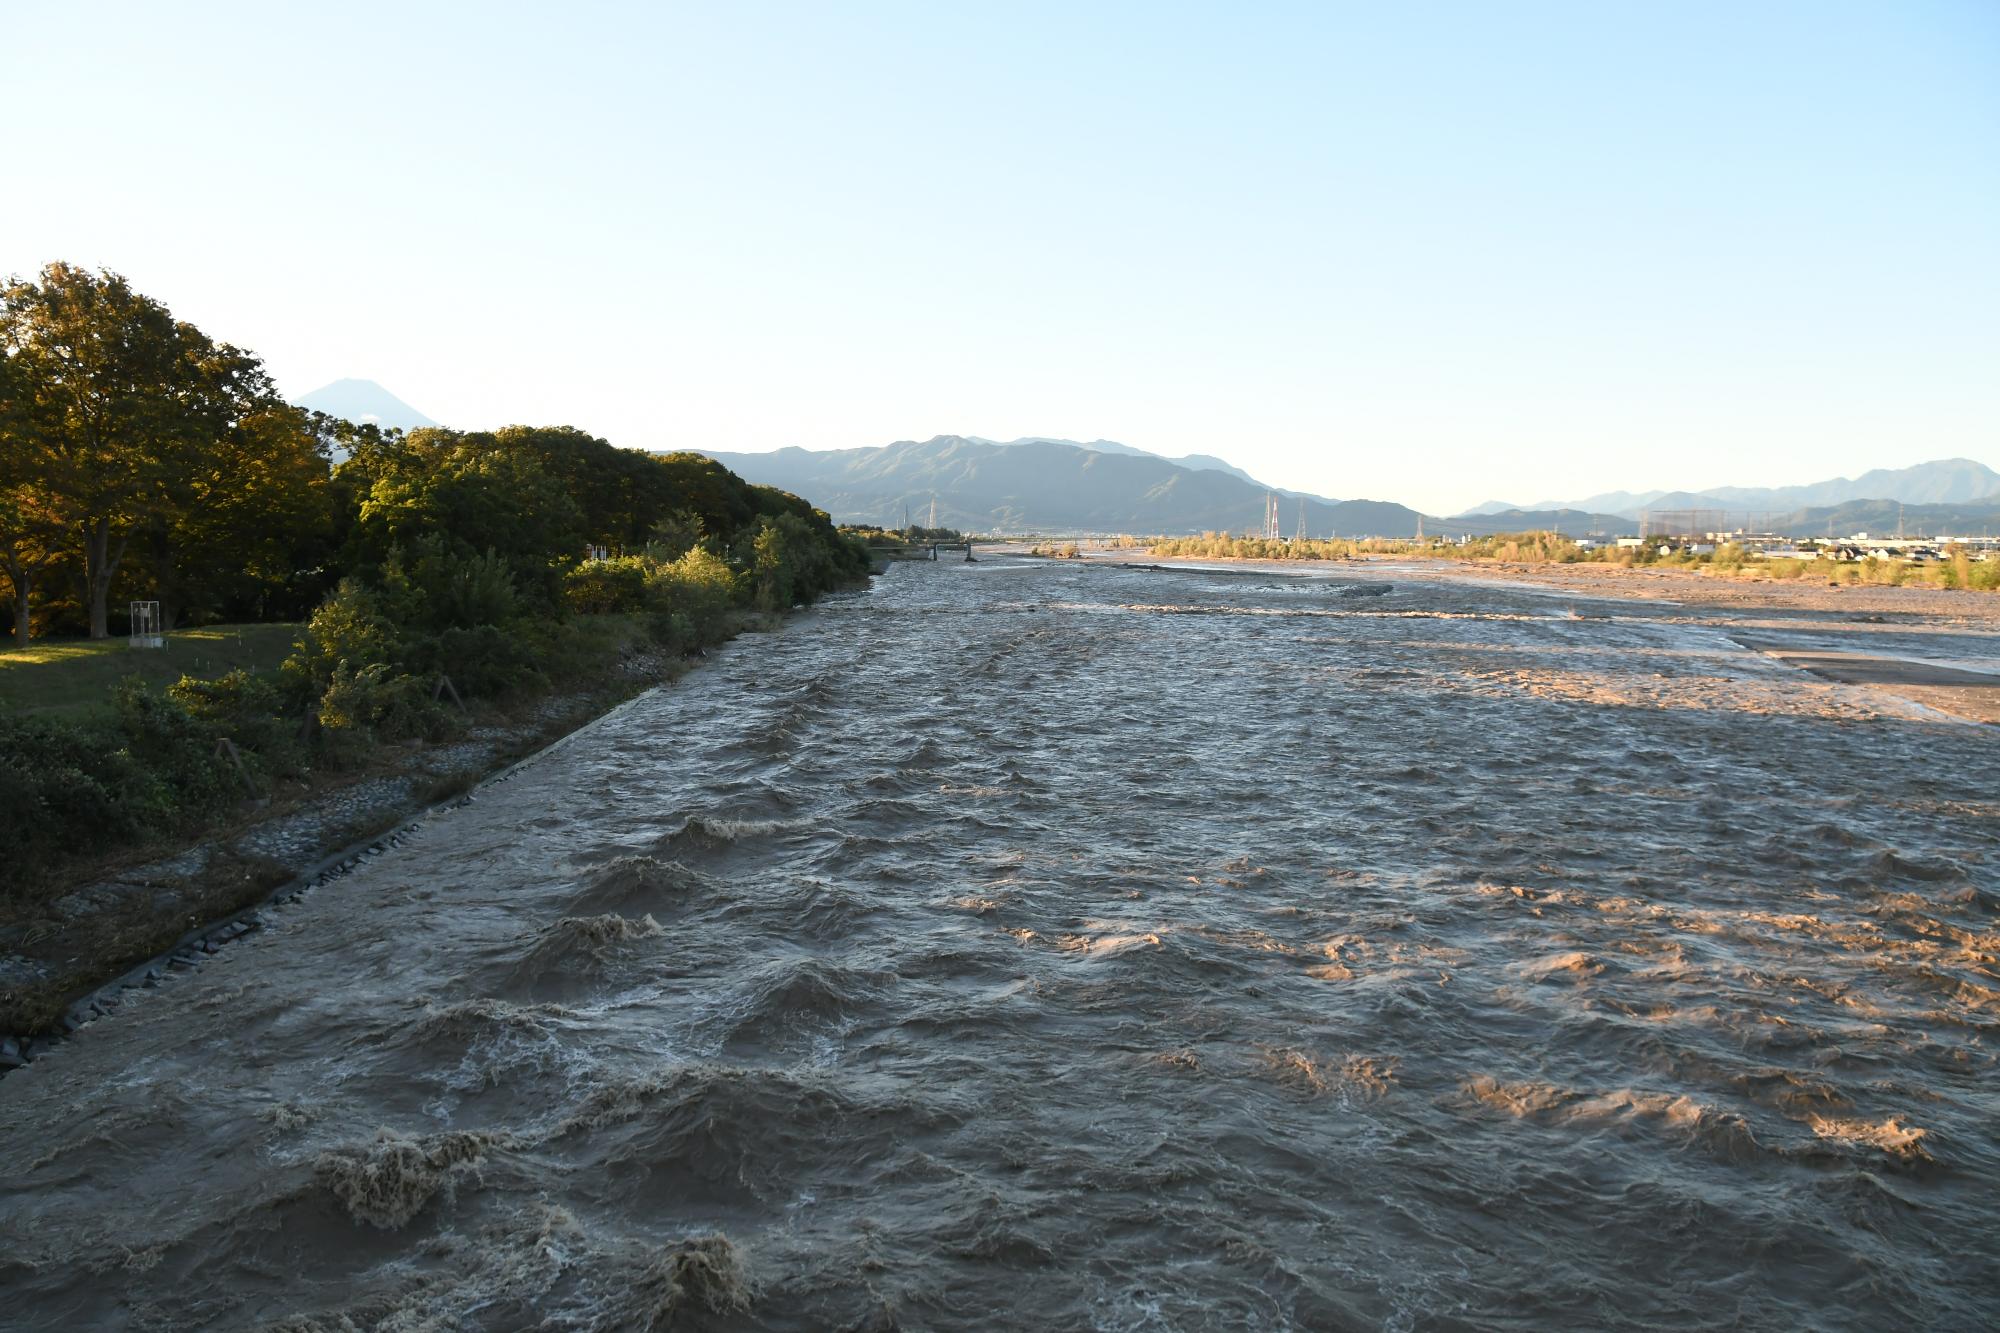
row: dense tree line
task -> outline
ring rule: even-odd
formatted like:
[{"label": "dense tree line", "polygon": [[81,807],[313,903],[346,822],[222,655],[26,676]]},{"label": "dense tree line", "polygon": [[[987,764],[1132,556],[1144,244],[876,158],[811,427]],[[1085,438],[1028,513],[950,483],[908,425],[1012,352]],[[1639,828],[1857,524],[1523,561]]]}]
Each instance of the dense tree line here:
[{"label": "dense tree line", "polygon": [[[282,401],[256,356],[211,338],[117,276],[54,263],[33,280],[14,278],[0,292],[0,560],[18,645],[38,634],[109,636],[119,608],[132,599],[158,600],[167,624],[303,618],[347,577],[375,583],[393,556],[407,563],[420,546],[435,560],[463,561],[492,552],[522,597],[555,607],[565,574],[593,549],[632,553],[664,544],[675,557],[699,543],[755,581],[757,533],[785,524],[795,558],[816,552],[848,574],[861,566],[824,516],[794,496],[748,484],[705,456],[624,450],[571,427],[383,432],[300,410]],[[820,590],[810,578],[796,590],[807,597]]]},{"label": "dense tree line", "polygon": [[867,548],[797,496],[747,483],[707,456],[627,450],[569,427],[391,432],[301,411],[281,401],[257,357],[204,335],[116,276],[58,264],[0,291],[0,565],[21,646],[35,633],[108,635],[125,600],[158,600],[169,624],[235,620],[306,621],[294,651],[278,672],[183,680],[161,694],[128,682],[95,720],[79,723],[0,715],[0,870],[37,873],[79,853],[198,825],[241,796],[241,778],[215,752],[229,738],[256,783],[348,766],[379,742],[440,738],[466,726],[464,709],[440,698],[499,701],[566,683],[586,687],[636,641],[680,653],[726,638],[747,614],[783,610],[868,573]]},{"label": "dense tree line", "polygon": [[841,524],[840,531],[872,545],[899,545],[935,542],[955,544],[966,540],[963,531],[947,527],[926,527],[914,524],[900,529],[887,529],[867,524]]},{"label": "dense tree line", "polygon": [[1429,539],[1372,538],[1354,539],[1295,539],[1252,537],[1210,532],[1197,537],[1152,538],[1147,545],[1154,555],[1177,557],[1228,558],[1286,561],[1355,559],[1370,555],[1427,555],[1466,559],[1497,559],[1549,561],[1572,561],[1588,557],[1572,541],[1552,532],[1501,534],[1461,543],[1440,538]]},{"label": "dense tree line", "polygon": [[257,357],[215,341],[117,277],[55,263],[35,281],[12,279],[0,291],[0,570],[9,580],[16,638],[25,644],[38,608],[49,625],[107,637],[114,594],[143,586],[173,614],[254,611],[287,583],[324,522],[327,458],[307,415],[281,401]]}]

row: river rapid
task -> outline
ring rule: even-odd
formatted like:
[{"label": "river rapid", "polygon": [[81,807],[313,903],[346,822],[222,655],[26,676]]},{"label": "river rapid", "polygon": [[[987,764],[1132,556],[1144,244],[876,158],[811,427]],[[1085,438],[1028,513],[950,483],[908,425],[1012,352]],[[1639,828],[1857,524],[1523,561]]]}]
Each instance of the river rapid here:
[{"label": "river rapid", "polygon": [[2000,752],[1995,733],[1770,661],[1667,606],[1567,599],[1400,575],[1299,577],[988,559],[902,566],[619,710],[222,951],[0,1082],[0,1325],[48,1329],[983,1328],[1989,1328],[2000,1322]]}]

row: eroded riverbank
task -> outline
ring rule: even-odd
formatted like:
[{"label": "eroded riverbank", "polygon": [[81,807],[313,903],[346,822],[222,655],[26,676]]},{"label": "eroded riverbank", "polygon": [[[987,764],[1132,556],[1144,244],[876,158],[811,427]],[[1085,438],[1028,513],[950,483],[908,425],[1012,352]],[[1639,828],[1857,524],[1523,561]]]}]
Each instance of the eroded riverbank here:
[{"label": "eroded riverbank", "polygon": [[1805,675],[1667,607],[1581,607],[1488,585],[982,561],[904,566],[622,711],[289,910],[271,926],[0,1083],[0,1135],[32,1147],[0,1186],[0,1277],[29,1327],[487,1326],[996,1327],[1984,1326],[1994,1321],[2000,1269],[1984,1239],[2000,1168],[1993,1045],[2000,1007],[1994,735],[1878,690]]}]

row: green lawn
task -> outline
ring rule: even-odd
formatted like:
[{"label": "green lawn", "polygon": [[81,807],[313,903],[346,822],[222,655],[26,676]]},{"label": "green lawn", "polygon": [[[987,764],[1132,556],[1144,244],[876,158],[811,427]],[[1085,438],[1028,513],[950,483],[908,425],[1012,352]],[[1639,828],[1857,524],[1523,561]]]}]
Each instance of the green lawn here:
[{"label": "green lawn", "polygon": [[241,667],[257,670],[275,669],[288,655],[302,627],[293,623],[212,626],[172,633],[164,650],[132,649],[122,636],[103,641],[57,640],[35,643],[25,652],[9,646],[0,652],[0,711],[79,714],[107,706],[112,685],[127,675],[137,674],[156,686],[170,684],[183,676],[214,677]]}]

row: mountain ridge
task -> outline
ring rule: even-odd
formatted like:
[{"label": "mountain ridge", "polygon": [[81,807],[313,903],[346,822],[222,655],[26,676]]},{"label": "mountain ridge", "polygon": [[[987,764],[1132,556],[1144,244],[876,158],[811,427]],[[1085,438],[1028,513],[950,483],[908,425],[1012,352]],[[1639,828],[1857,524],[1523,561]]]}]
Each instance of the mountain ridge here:
[{"label": "mountain ridge", "polygon": [[[1966,504],[2000,496],[2000,472],[1971,458],[1937,459],[1901,468],[1875,468],[1852,478],[1840,477],[1799,485],[1768,487],[1715,486],[1700,490],[1611,491],[1572,501],[1545,501],[1524,508],[1539,510],[1567,508],[1614,513],[1626,518],[1637,518],[1643,509],[1725,509],[1735,513],[1789,512],[1868,500],[1899,501],[1908,504]],[[1494,513],[1494,501],[1465,514]]]},{"label": "mountain ridge", "polygon": [[[1178,460],[1114,442],[1030,437],[1004,442],[973,436],[940,435],[928,439],[814,452],[793,446],[768,453],[714,452],[709,454],[744,477],[803,495],[841,520],[892,527],[926,518],[935,494],[940,523],[969,530],[1000,533],[1122,532],[1173,535],[1211,531],[1252,532],[1262,529],[1268,495],[1282,494],[1279,528],[1285,534],[1398,537],[1554,530],[1573,535],[1632,535],[1639,531],[1638,510],[1586,503],[1501,507],[1502,501],[1442,519],[1390,501],[1328,499],[1270,488],[1212,455],[1191,455]],[[2000,525],[2000,475],[1966,459],[1941,461],[1798,487],[1730,492],[1757,497],[1837,495],[1843,489],[1900,481],[1904,493],[1933,494],[1993,488],[1969,500],[1924,503],[1871,495],[1820,504],[1776,503],[1747,512],[1781,531],[1810,535],[1832,524],[1839,536],[1860,528],[1887,530],[1903,506],[1911,524],[1965,528]],[[1710,493],[1610,492],[1605,497],[1660,509],[1711,510],[1715,528],[1745,520],[1746,506]]]},{"label": "mountain ridge", "polygon": [[[706,452],[744,477],[805,496],[839,520],[899,526],[907,505],[911,519],[925,518],[935,493],[941,524],[987,532],[1076,531],[1178,533],[1257,530],[1262,524],[1268,488],[1233,471],[1192,467],[1128,446],[1113,451],[1041,437],[1003,443],[977,437],[939,436],[928,439],[821,452],[791,447],[764,453]],[[1302,519],[1309,535],[1413,536],[1424,516],[1392,502],[1292,496],[1283,506],[1281,528],[1290,535]]]},{"label": "mountain ridge", "polygon": [[1007,446],[1035,443],[1062,444],[1096,452],[1161,459],[1190,470],[1210,470],[1219,471],[1287,498],[1309,500],[1331,506],[1342,502],[1335,498],[1271,485],[1217,455],[1200,453],[1171,456],[1106,439],[1082,441],[1060,437],[1030,436],[1004,441],[975,436],[960,436],[970,442]]}]

